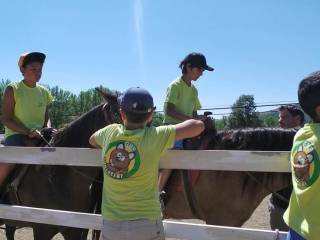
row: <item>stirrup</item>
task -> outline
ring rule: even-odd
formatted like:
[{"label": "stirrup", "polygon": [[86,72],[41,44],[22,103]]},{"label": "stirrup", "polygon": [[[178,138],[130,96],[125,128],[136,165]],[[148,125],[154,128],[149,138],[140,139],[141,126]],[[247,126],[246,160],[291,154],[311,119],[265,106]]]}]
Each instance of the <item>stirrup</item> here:
[{"label": "stirrup", "polygon": [[165,207],[165,202],[166,192],[164,191],[163,191],[159,192],[160,207],[162,213],[163,211],[164,213]]}]

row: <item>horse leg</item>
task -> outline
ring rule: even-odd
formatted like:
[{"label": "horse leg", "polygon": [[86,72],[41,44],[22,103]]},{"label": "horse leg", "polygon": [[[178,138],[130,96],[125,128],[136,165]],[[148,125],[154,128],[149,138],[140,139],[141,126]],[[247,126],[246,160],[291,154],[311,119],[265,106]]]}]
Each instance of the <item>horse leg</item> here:
[{"label": "horse leg", "polygon": [[92,240],[99,240],[100,238],[100,234],[101,232],[97,230],[93,230],[92,233]]},{"label": "horse leg", "polygon": [[5,232],[7,240],[14,240],[14,236],[16,228],[16,227],[6,225],[5,230]]},{"label": "horse leg", "polygon": [[33,226],[33,230],[34,240],[51,240],[54,236],[56,234],[59,232],[59,228],[53,226],[41,224],[40,226],[40,224],[36,226]]},{"label": "horse leg", "polygon": [[71,228],[67,228],[65,231],[61,232],[65,240],[87,240],[88,230],[88,229]]}]

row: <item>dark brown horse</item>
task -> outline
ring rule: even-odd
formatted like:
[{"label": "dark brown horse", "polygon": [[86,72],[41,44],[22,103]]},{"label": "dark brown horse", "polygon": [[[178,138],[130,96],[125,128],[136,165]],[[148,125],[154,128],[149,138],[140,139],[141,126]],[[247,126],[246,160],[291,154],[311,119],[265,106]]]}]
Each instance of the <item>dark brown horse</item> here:
[{"label": "dark brown horse", "polygon": [[[166,191],[166,195],[167,202],[164,214],[166,218],[186,219],[195,218],[199,218],[203,220],[208,224],[240,227],[251,215],[256,208],[267,195],[272,191],[276,191],[287,187],[291,182],[291,174],[287,173],[248,172],[232,171],[200,171],[198,179],[196,183],[192,188],[192,193],[181,192],[177,192],[174,183],[177,178],[181,179],[182,171],[175,170],[168,183]],[[219,132],[210,140],[208,149],[217,150],[251,150],[274,151],[290,151],[295,131],[273,128],[258,128],[254,129],[224,130]]]},{"label": "dark brown horse", "polygon": [[[95,181],[102,180],[101,168],[97,167],[81,167],[59,166],[47,166],[29,166],[26,173],[19,186],[17,193],[18,199],[12,194],[7,194],[4,199],[4,203],[14,204],[18,204],[26,206],[53,209],[65,210],[81,212],[92,212],[96,202],[91,200],[97,197],[93,187],[91,187]],[[58,147],[90,147],[88,140],[91,135],[99,129],[111,123],[119,122],[119,113],[117,101],[117,96],[110,94],[105,94],[106,103],[99,105],[58,131],[51,141],[51,146]],[[9,226],[28,226],[33,228],[35,240],[49,240],[57,233],[61,233],[65,239],[74,240],[87,239],[87,234],[88,230],[58,226],[4,220],[7,227],[6,235],[8,240],[14,240],[14,228]]]}]

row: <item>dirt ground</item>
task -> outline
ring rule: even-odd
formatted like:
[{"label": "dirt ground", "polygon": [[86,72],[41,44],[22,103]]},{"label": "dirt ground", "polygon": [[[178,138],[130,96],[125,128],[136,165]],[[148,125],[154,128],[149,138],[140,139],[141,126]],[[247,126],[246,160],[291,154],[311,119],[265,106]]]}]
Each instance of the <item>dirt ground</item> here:
[{"label": "dirt ground", "polygon": [[[251,217],[242,227],[247,228],[252,228],[259,229],[270,230],[269,222],[268,207],[268,201],[270,197],[271,196],[267,196],[264,200],[255,211]],[[16,240],[31,240],[33,239],[32,230],[27,228],[23,228],[23,229],[18,230],[15,235]],[[6,240],[6,238],[3,230],[0,230],[0,240]],[[55,240],[63,240],[63,237],[59,234],[58,234],[52,239]],[[200,221],[196,220],[194,222],[200,223]],[[187,222],[191,222],[190,220]]]}]

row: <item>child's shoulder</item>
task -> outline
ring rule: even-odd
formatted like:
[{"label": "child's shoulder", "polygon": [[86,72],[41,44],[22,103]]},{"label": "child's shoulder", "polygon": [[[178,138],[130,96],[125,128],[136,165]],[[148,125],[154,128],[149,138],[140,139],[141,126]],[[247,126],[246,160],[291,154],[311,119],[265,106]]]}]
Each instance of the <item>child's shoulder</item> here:
[{"label": "child's shoulder", "polygon": [[152,131],[156,134],[166,133],[171,131],[175,131],[175,125],[165,125],[161,126],[155,127],[150,128],[150,131]]},{"label": "child's shoulder", "polygon": [[101,129],[103,131],[110,131],[115,130],[122,126],[122,124],[114,123],[112,124],[110,124],[106,126]]}]

